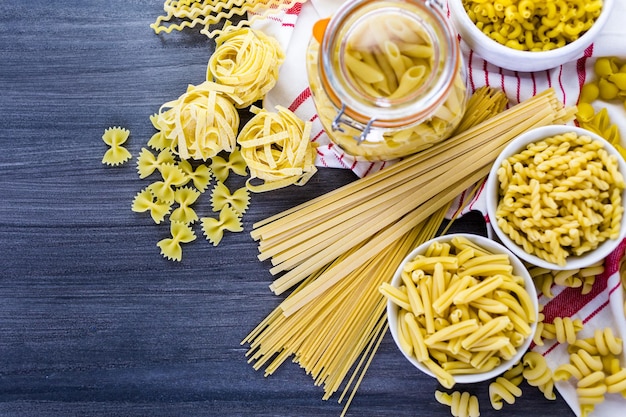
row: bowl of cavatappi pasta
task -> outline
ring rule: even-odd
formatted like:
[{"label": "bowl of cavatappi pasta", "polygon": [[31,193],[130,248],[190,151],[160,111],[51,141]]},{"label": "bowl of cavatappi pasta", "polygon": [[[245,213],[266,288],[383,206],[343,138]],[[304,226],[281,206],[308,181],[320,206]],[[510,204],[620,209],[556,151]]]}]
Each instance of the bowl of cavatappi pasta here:
[{"label": "bowl of cavatappi pasta", "polygon": [[461,233],[439,236],[418,246],[400,264],[391,281],[381,286],[381,291],[387,298],[387,316],[392,336],[402,354],[417,368],[436,379],[447,389],[458,383],[474,383],[494,378],[511,368],[528,350],[537,326],[538,312],[537,293],[531,277],[524,265],[513,253],[500,244],[483,236]]},{"label": "bowl of cavatappi pasta", "polygon": [[609,142],[598,135],[585,129],[567,125],[551,125],[530,130],[513,139],[496,159],[488,176],[485,188],[487,212],[490,224],[499,240],[521,259],[533,265],[553,270],[573,270],[586,267],[606,258],[626,236],[626,224],[623,220],[624,211],[626,163],[619,153]]},{"label": "bowl of cavatappi pasta", "polygon": [[585,50],[590,46],[604,26],[609,16],[615,0],[558,0],[554,1],[538,0],[448,0],[452,20],[461,37],[471,49],[487,61],[504,69],[527,72],[546,70],[577,59],[584,56]]}]

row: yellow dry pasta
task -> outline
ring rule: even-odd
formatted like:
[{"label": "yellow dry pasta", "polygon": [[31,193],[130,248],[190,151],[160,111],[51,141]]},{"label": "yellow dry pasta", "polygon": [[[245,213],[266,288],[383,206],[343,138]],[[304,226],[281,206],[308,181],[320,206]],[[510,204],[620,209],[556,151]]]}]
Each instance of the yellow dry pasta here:
[{"label": "yellow dry pasta", "polygon": [[174,156],[169,149],[164,149],[155,157],[151,151],[145,148],[142,148],[137,159],[137,169],[140,179],[143,179],[151,175],[155,170],[159,170],[163,164],[174,164],[175,160]]},{"label": "yellow dry pasta", "polygon": [[167,238],[159,241],[157,245],[161,250],[161,254],[169,260],[178,261],[182,261],[182,250],[181,243],[188,243],[196,239],[196,237],[192,229],[187,225],[183,223],[173,221],[170,226],[171,238]]},{"label": "yellow dry pasta", "polygon": [[158,200],[148,188],[145,188],[137,194],[134,198],[130,209],[135,212],[144,212],[149,211],[152,218],[156,224],[161,223],[171,210],[171,202],[165,202]]},{"label": "yellow dry pasta", "polygon": [[219,155],[212,157],[210,167],[215,177],[218,181],[225,182],[229,175],[230,171],[231,171],[240,176],[245,176],[248,174],[246,161],[243,159],[240,148],[237,145],[229,155],[227,160]]},{"label": "yellow dry pasta", "polygon": [[237,213],[241,216],[248,208],[250,201],[250,196],[247,188],[243,187],[237,190],[231,194],[231,193],[225,184],[219,181],[218,181],[213,189],[211,196],[211,205],[213,211],[221,211],[224,207],[229,206]]},{"label": "yellow dry pasta", "polygon": [[[412,356],[430,368],[442,385],[450,389],[450,383],[454,384],[453,375],[485,371],[512,357],[524,340],[532,336],[530,324],[536,321],[537,313],[528,292],[518,283],[521,278],[513,275],[509,258],[493,254],[464,238],[458,236],[451,239],[448,255],[431,257],[435,262],[428,262],[426,255],[407,262],[403,268],[404,285],[391,291],[388,285],[381,287],[381,292],[390,300],[398,305],[400,312],[406,311],[405,319],[412,318],[408,323],[409,332],[404,344],[411,346]],[[484,299],[489,299],[506,307],[501,313],[487,313],[477,307],[485,303]],[[445,287],[435,291],[434,280],[445,281],[449,272],[449,281]],[[424,252],[433,254],[440,250],[431,246]],[[406,335],[402,323],[398,323],[398,332]],[[418,299],[421,311],[415,311],[414,306],[418,304],[412,299]],[[463,358],[459,364],[450,358]],[[462,262],[457,261],[462,253]]]},{"label": "yellow dry pasta", "polygon": [[220,210],[218,218],[204,217],[200,218],[202,225],[202,229],[207,240],[216,246],[221,242],[225,231],[238,232],[243,231],[243,226],[238,213],[229,206],[225,206]]},{"label": "yellow dry pasta", "polygon": [[208,166],[204,164],[200,164],[194,169],[190,162],[186,160],[180,160],[177,165],[185,175],[188,180],[192,181],[195,188],[202,193],[207,189],[211,181],[212,177],[212,171]]},{"label": "yellow dry pasta", "polygon": [[228,86],[224,86],[210,81],[206,81],[198,85],[189,85],[186,92],[177,99],[163,104],[160,109],[155,123],[157,127],[171,143],[170,149],[182,159],[192,159],[205,161],[223,151],[231,152],[236,144],[236,138],[240,119],[239,114],[233,103],[227,94],[233,93],[234,89]]},{"label": "yellow dry pasta", "polygon": [[122,164],[132,158],[131,154],[123,145],[128,139],[130,132],[128,129],[117,127],[112,127],[105,129],[102,139],[110,148],[105,153],[102,159],[103,164],[115,166]]},{"label": "yellow dry pasta", "polygon": [[249,28],[239,28],[225,31],[215,39],[216,47],[208,62],[206,79],[223,85],[232,87],[232,91],[226,93],[235,103],[236,108],[246,108],[264,97],[276,84],[280,67],[284,60],[285,56],[281,46],[276,39],[260,31]]},{"label": "yellow dry pasta", "polygon": [[[277,112],[270,112],[264,109],[252,108],[255,115],[241,130],[236,140],[241,148],[241,154],[250,171],[250,177],[247,183],[248,189],[253,192],[263,192],[273,190],[291,185],[304,185],[318,171],[315,165],[316,151],[316,145],[310,141],[311,122],[304,122],[289,110],[277,105]],[[254,184],[255,179],[262,180],[261,184]]]},{"label": "yellow dry pasta", "polygon": [[[341,56],[345,58],[345,77],[363,97],[382,98],[392,101],[398,99],[407,100],[429,81],[438,70],[433,60],[434,52],[432,40],[415,20],[399,15],[390,25],[385,16],[365,15],[366,22],[358,24],[358,29],[352,31],[342,46]],[[427,119],[402,128],[382,130],[374,124],[372,132],[363,140],[354,140],[360,138],[362,131],[352,126],[342,125],[340,130],[332,128],[338,109],[325,92],[319,73],[319,44],[312,42],[307,53],[307,63],[311,90],[316,100],[316,109],[321,120],[333,142],[349,154],[363,160],[391,160],[418,152],[450,137],[462,121],[467,102],[467,87],[462,73],[455,74],[449,93],[444,102]]]},{"label": "yellow dry pasta", "polygon": [[174,164],[164,164],[159,169],[162,177],[162,181],[155,181],[148,186],[148,190],[160,201],[166,202],[170,203],[174,201],[174,191],[173,187],[181,185],[187,182],[188,180],[183,171]]},{"label": "yellow dry pasta", "polygon": [[489,390],[488,388],[490,402],[493,408],[500,411],[503,407],[503,401],[509,404],[513,404],[516,398],[521,396],[522,392],[519,386],[524,379],[523,374],[523,364],[519,362],[489,384]]},{"label": "yellow dry pasta", "polygon": [[523,375],[529,385],[537,387],[544,395],[546,399],[555,400],[553,374],[544,357],[537,352],[529,351],[522,357],[522,362],[524,367],[523,371]]},{"label": "yellow dry pasta", "polygon": [[198,220],[198,216],[192,206],[200,196],[200,192],[189,187],[183,187],[175,190],[174,193],[174,200],[179,206],[175,209],[174,209],[170,215],[170,221],[174,222],[174,221],[186,224],[194,223]]},{"label": "yellow dry pasta", "polygon": [[564,266],[568,257],[581,255],[597,247],[604,241],[617,238],[624,209],[621,195],[625,187],[623,174],[618,171],[616,159],[608,157],[601,142],[593,140],[588,136],[570,132],[551,137],[529,144],[524,151],[510,157],[499,169],[498,177],[507,176],[507,180],[499,185],[499,199],[496,211],[496,222],[503,231],[526,251],[547,261]]},{"label": "yellow dry pasta", "polygon": [[454,417],[479,417],[480,415],[479,404],[478,397],[467,392],[463,392],[455,391],[450,394],[437,390],[435,390],[435,399],[440,403],[450,407],[451,415]]},{"label": "yellow dry pasta", "polygon": [[579,0],[538,1],[528,0],[512,0],[504,2],[496,2],[480,0],[468,0],[462,2],[469,17],[480,30],[497,42],[514,49],[533,51],[549,50],[564,46],[574,41],[584,34],[594,23],[599,15],[603,4],[602,0],[596,0],[584,3]]},{"label": "yellow dry pasta", "polygon": [[231,27],[231,21],[237,21],[237,27],[246,27],[258,20],[266,19],[288,10],[298,4],[304,3],[305,0],[248,0],[244,1],[238,0],[165,0],[163,7],[164,14],[157,17],[156,21],[150,25],[155,33],[168,33],[198,28],[199,32],[211,38],[218,36]]}]

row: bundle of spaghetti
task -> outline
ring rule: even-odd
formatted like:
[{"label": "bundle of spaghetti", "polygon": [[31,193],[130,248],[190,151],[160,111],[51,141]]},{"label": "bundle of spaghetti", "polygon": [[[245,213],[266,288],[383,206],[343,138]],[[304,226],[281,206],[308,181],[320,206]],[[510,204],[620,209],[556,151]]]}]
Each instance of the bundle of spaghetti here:
[{"label": "bundle of spaghetti", "polygon": [[273,266],[270,271],[273,275],[287,271],[269,286],[276,294],[280,294],[347,251],[379,232],[379,238],[368,242],[342,264],[341,269],[333,268],[324,273],[323,277],[283,304],[284,313],[289,315],[350,273],[359,265],[430,215],[453,197],[486,175],[498,154],[516,136],[531,128],[558,123],[565,123],[573,119],[574,109],[566,108],[556,98],[553,90],[549,89],[474,126],[427,150],[398,162],[383,170],[253,225],[252,237],[259,241],[259,260],[271,259]]},{"label": "bundle of spaghetti", "polygon": [[307,0],[165,0],[163,7],[165,14],[158,16],[155,22],[150,25],[156,34],[195,28],[197,26],[203,28],[199,31],[212,39],[222,32],[219,23],[230,25],[230,21],[237,21],[237,28],[248,26],[256,20],[263,19],[289,9],[297,4],[303,3]]},{"label": "bundle of spaghetti", "polygon": [[[385,299],[377,287],[384,281],[390,281],[394,271],[411,248],[431,238],[440,227],[443,218],[448,209],[449,203],[443,205],[426,219],[421,221],[370,257],[362,259],[357,267],[352,269],[340,282],[319,294],[314,303],[307,303],[292,314],[286,315],[280,305],[265,318],[242,342],[250,345],[247,355],[257,370],[264,367],[266,376],[271,374],[286,360],[292,356],[311,374],[317,384],[323,384],[325,389],[325,399],[329,398],[340,386],[351,371],[351,376],[344,386],[339,402],[349,393],[344,412],[346,412],[388,328],[385,312]],[[332,270],[343,269],[343,265],[367,245],[385,233],[381,231],[365,241],[358,244],[343,253],[305,278],[284,301],[288,301],[316,285],[316,281]],[[476,96],[488,98],[490,93],[482,89]],[[448,196],[448,203],[459,194],[453,190]],[[475,100],[480,109],[482,100]],[[468,108],[469,113],[477,109]],[[493,109],[494,113],[502,109]]]},{"label": "bundle of spaghetti", "polygon": [[[414,247],[433,237],[441,225],[448,207],[444,206],[433,215],[410,230],[356,269],[347,277],[318,299],[287,318],[278,307],[241,342],[251,344],[247,354],[257,370],[265,366],[265,375],[271,375],[287,358],[294,356],[294,362],[299,363],[314,380],[316,385],[324,385],[324,399],[329,399],[340,387],[351,370],[352,376],[345,386],[340,401],[352,385],[353,387],[346,409],[353,396],[370,360],[387,329],[385,310],[386,302],[378,290],[379,285],[390,280],[401,261]],[[326,268],[322,268],[298,286],[291,296],[315,282]],[[331,266],[341,264],[355,248],[334,261]],[[356,383],[352,384],[359,373],[361,374]]]}]

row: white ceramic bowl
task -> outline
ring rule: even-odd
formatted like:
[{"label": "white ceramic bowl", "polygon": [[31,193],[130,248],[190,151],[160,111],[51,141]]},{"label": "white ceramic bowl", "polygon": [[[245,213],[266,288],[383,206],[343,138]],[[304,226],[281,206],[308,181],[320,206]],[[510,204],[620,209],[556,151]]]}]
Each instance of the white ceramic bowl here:
[{"label": "white ceramic bowl", "polygon": [[503,45],[490,38],[477,28],[468,15],[463,7],[462,0],[448,0],[451,17],[454,25],[462,38],[471,49],[487,61],[504,69],[526,72],[531,72],[549,69],[577,59],[583,56],[586,48],[593,42],[604,26],[610,15],[615,0],[603,0],[603,9],[592,27],[577,40],[555,50],[537,52],[525,51],[519,51]]},{"label": "white ceramic bowl", "polygon": [[[495,254],[507,254],[513,269],[513,274],[522,277],[536,313],[538,312],[538,302],[536,289],[529,273],[522,262],[510,251],[502,245],[490,239],[479,235],[459,233],[440,236],[435,238],[420,245],[407,255],[396,271],[390,284],[398,288],[402,283],[401,274],[404,266],[418,255],[423,254],[433,242],[449,242],[456,236],[462,236],[483,248]],[[509,361],[502,361],[500,365],[486,372],[470,374],[453,375],[455,382],[460,384],[481,382],[496,377],[512,367],[527,351],[532,341],[532,336],[536,330],[538,317],[536,316],[534,322],[530,324],[531,334],[521,346],[517,348],[517,352]],[[401,347],[397,330],[399,307],[392,301],[387,302],[387,313],[390,331],[398,348],[409,362],[424,373],[433,377],[435,376],[427,367],[413,356],[408,354]]]},{"label": "white ceramic bowl", "polygon": [[[491,225],[499,240],[508,248],[520,258],[534,265],[554,270],[571,270],[586,267],[607,257],[620,243],[626,236],[626,221],[622,220],[620,230],[619,238],[614,240],[610,239],[606,240],[595,249],[580,256],[568,256],[565,266],[552,263],[527,252],[498,227],[496,220],[496,210],[499,200],[498,196],[499,182],[497,176],[497,171],[504,159],[521,151],[530,143],[552,136],[569,132],[574,132],[579,135],[587,135],[604,143],[604,149],[611,154],[618,155],[619,170],[622,174],[626,174],[626,164],[615,148],[607,141],[598,135],[585,129],[566,125],[553,125],[530,130],[513,139],[495,161],[487,179],[485,190],[486,194],[486,206]],[[626,190],[622,195],[622,205],[626,199]]]}]

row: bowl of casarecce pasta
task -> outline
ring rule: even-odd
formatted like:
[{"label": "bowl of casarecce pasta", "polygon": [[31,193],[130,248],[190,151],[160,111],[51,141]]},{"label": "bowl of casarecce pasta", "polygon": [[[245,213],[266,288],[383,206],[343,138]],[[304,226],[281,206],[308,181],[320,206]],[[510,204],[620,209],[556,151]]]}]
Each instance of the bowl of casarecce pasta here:
[{"label": "bowl of casarecce pasta", "polygon": [[451,234],[437,237],[420,245],[408,255],[399,266],[390,283],[383,284],[380,289],[387,298],[387,315],[392,336],[402,354],[418,369],[435,378],[447,389],[458,383],[472,383],[491,379],[505,372],[520,360],[529,347],[536,329],[538,317],[537,293],[531,277],[524,265],[513,253],[500,244],[486,237],[470,234]]},{"label": "bowl of casarecce pasta", "polygon": [[575,270],[600,262],[613,252],[626,236],[626,223],[624,219],[624,200],[626,196],[624,176],[626,165],[622,156],[607,140],[589,130],[567,125],[553,125],[530,130],[513,139],[496,159],[488,176],[485,188],[488,218],[497,238],[520,258],[532,265],[553,270]]},{"label": "bowl of casarecce pasta", "polygon": [[611,12],[615,0],[558,0],[550,1],[528,0],[448,0],[452,20],[461,37],[471,49],[487,61],[502,68],[517,71],[538,71],[553,68],[584,56],[586,50],[594,41],[604,26]]}]

